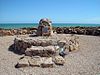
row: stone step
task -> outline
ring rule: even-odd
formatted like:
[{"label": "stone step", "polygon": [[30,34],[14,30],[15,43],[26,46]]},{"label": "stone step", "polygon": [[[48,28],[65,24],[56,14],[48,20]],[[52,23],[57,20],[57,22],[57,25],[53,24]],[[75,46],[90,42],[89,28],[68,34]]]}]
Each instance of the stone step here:
[{"label": "stone step", "polygon": [[21,58],[15,66],[16,68],[29,67],[27,66],[36,67],[48,68],[48,67],[52,68],[54,64],[53,60],[52,62],[52,57],[45,57],[35,56],[31,57],[25,56],[22,58]]},{"label": "stone step", "polygon": [[47,67],[53,68],[54,62],[52,61],[52,57],[42,57],[41,60],[42,60],[41,67],[44,68],[49,68]]},{"label": "stone step", "polygon": [[31,46],[31,48],[27,48],[27,50],[25,52],[26,55],[29,56],[35,56],[48,57],[52,56],[56,54],[56,50],[55,50],[54,46],[48,46],[44,47],[40,46]]},{"label": "stone step", "polygon": [[44,39],[40,38],[36,39],[38,38],[34,38],[28,37],[30,38],[21,39],[23,38],[15,38],[14,43],[14,49],[20,52],[21,53],[25,53],[25,51],[26,49],[31,47],[32,46],[44,46],[42,47],[48,46],[57,45],[57,41],[56,41],[53,39],[45,39],[47,38]]}]

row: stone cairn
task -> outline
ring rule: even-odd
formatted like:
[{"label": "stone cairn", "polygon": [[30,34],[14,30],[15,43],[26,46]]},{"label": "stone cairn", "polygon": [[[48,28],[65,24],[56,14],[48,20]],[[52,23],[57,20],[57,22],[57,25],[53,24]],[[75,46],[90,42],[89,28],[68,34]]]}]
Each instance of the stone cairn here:
[{"label": "stone cairn", "polygon": [[[20,53],[24,54],[24,56],[20,58],[15,67],[17,68],[24,67],[29,67],[27,66],[36,67],[44,67],[42,68],[52,67],[50,68],[54,67],[55,63],[57,65],[64,65],[65,61],[65,60],[61,55],[60,57],[59,52],[63,49],[66,55],[67,54],[68,54],[69,51],[78,50],[79,47],[78,38],[74,36],[67,37],[66,39],[60,39],[58,36],[58,39],[53,38],[55,37],[53,33],[53,36],[51,35],[52,29],[47,29],[50,31],[48,33],[48,30],[46,34],[46,32],[44,33],[41,28],[39,30],[39,27],[41,27],[41,25],[39,25],[38,29],[37,34],[38,35],[40,36],[36,37],[20,38],[22,37],[18,38],[20,37],[15,38],[14,43],[14,50],[18,51]],[[40,22],[40,24],[42,23],[42,25],[45,24],[44,22],[45,22],[42,18],[43,23],[42,21],[41,23],[41,19]],[[44,36],[49,36],[48,38]],[[47,20],[46,22],[48,21],[48,19],[45,20]],[[49,25],[50,27],[51,28],[51,25]],[[47,24],[48,24],[50,23],[46,23]],[[40,30],[42,31],[39,31]],[[42,34],[44,35],[41,35]]]},{"label": "stone cairn", "polygon": [[49,19],[45,18],[46,19],[41,19],[39,23],[39,25],[37,31],[37,35],[40,36],[48,36],[52,35],[53,31],[52,32],[52,27],[51,23],[52,23]]}]

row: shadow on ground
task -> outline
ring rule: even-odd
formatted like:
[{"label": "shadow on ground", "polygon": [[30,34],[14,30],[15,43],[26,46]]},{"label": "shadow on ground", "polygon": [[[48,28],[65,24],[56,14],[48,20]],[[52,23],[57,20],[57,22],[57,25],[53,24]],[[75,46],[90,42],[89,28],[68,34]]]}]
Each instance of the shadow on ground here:
[{"label": "shadow on ground", "polygon": [[20,55],[24,54],[19,51],[20,50],[15,49],[14,44],[13,44],[9,46],[8,51],[10,51],[16,54]]},{"label": "shadow on ground", "polygon": [[36,35],[29,35],[29,37],[39,37]]}]

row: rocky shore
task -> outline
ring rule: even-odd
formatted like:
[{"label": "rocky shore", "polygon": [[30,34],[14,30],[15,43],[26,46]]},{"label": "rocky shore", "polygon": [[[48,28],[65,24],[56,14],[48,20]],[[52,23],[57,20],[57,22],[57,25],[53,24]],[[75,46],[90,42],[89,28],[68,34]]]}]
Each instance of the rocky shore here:
[{"label": "rocky shore", "polygon": [[[55,32],[59,34],[76,34],[87,35],[100,36],[100,27],[82,27],[76,26],[78,27],[53,27],[53,32]],[[36,33],[37,29],[38,28],[28,28],[14,29],[4,29],[0,28],[0,36],[6,36],[6,35],[10,36],[15,35],[19,35],[32,34]]]},{"label": "rocky shore", "polygon": [[61,27],[63,28],[58,27],[55,29],[58,34],[63,34],[61,33],[68,34],[75,34],[88,35],[100,36],[100,27]]},{"label": "rocky shore", "polygon": [[0,28],[0,36],[8,36],[19,35],[32,34],[37,31],[37,28],[27,28],[15,29],[4,29]]}]

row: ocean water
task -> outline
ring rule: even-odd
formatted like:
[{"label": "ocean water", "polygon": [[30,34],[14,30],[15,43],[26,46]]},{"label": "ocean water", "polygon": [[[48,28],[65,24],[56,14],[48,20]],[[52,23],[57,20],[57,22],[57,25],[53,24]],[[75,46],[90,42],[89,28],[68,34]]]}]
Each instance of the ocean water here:
[{"label": "ocean water", "polygon": [[[24,28],[33,27],[37,27],[38,25],[38,23],[8,23],[4,24],[5,23],[1,24],[0,23],[0,28],[9,29],[14,29],[23,28],[26,27]],[[73,27],[77,26],[88,27],[95,27],[100,26],[100,24],[84,24],[70,23],[53,23],[53,25],[52,23],[53,27]]]}]

